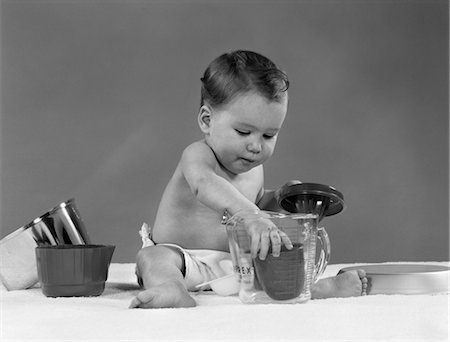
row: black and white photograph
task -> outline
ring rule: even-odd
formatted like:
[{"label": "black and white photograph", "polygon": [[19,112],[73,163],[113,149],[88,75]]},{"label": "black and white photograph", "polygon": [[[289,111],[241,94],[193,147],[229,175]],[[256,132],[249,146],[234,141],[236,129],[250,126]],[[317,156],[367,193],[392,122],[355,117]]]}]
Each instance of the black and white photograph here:
[{"label": "black and white photograph", "polygon": [[449,160],[449,0],[0,0],[0,340],[5,341],[433,341],[450,340]]}]

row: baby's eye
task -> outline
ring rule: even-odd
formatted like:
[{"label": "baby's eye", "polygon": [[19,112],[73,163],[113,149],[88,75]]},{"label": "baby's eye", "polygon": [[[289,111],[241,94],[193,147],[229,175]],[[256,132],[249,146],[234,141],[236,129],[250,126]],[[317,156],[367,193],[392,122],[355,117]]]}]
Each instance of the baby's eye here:
[{"label": "baby's eye", "polygon": [[250,134],[250,132],[248,131],[236,129],[234,130],[240,135],[241,135],[245,136]]},{"label": "baby's eye", "polygon": [[276,136],[274,135],[268,134],[264,134],[263,136],[264,138],[270,140],[268,139],[272,139]]}]

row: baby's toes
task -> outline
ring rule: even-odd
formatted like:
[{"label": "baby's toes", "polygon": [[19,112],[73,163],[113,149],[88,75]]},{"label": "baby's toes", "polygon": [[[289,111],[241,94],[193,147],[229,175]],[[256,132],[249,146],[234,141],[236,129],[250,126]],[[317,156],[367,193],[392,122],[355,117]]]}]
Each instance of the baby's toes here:
[{"label": "baby's toes", "polygon": [[367,295],[368,284],[368,280],[366,276],[366,272],[362,269],[358,269],[357,272],[361,282],[361,295],[363,296]]},{"label": "baby's toes", "polygon": [[364,278],[366,278],[366,273],[364,269],[358,269],[356,270],[358,275],[361,280]]}]

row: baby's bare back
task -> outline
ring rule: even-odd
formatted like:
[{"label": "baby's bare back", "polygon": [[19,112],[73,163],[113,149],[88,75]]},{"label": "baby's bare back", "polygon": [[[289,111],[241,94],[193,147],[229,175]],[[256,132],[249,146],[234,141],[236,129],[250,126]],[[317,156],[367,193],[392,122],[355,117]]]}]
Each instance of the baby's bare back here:
[{"label": "baby's bare back", "polygon": [[[221,224],[223,213],[216,212],[199,202],[191,190],[183,174],[181,166],[178,165],[163,194],[158,210],[153,229],[153,240],[157,243],[173,243],[187,249],[211,249],[225,251],[229,251],[228,240],[225,225]],[[228,179],[233,185],[251,201],[255,202],[260,189],[261,180],[257,178],[257,173],[247,175],[243,175],[236,183]],[[225,174],[222,177],[227,178]]]}]

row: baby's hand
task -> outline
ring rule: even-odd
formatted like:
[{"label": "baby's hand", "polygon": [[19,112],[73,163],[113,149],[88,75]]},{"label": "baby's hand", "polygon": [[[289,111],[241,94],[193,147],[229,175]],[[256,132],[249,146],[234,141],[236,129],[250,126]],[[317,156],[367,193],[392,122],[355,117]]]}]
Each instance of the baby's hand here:
[{"label": "baby's hand", "polygon": [[251,252],[252,258],[256,258],[259,250],[259,257],[262,261],[267,257],[270,245],[272,248],[272,255],[277,258],[280,254],[281,246],[282,242],[288,250],[293,248],[292,243],[287,235],[283,231],[279,230],[273,222],[269,219],[262,216],[255,220],[249,220],[247,223],[247,227],[251,240]]}]

